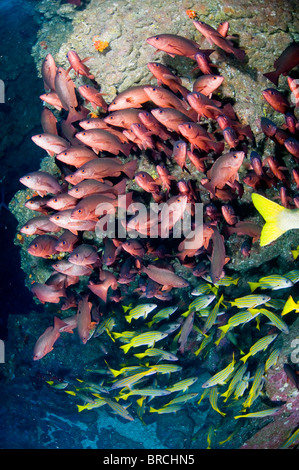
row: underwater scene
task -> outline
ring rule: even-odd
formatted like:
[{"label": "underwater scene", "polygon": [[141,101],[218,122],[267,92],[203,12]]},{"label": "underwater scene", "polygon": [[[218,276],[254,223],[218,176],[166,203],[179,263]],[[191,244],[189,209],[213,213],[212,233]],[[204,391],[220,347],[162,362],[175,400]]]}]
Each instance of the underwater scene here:
[{"label": "underwater scene", "polygon": [[299,444],[299,12],[297,0],[212,0],[163,2],[159,0],[0,0],[0,66],[1,173],[0,178],[1,294],[0,339],[0,449],[112,449],[109,464],[135,465],[134,461],[113,460],[113,450],[177,451],[175,463],[192,464],[197,449],[297,449]]}]

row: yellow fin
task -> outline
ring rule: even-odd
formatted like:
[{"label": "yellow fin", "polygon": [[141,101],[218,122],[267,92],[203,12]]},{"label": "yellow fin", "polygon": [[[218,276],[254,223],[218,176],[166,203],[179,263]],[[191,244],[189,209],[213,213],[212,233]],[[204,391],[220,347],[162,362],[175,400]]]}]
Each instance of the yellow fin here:
[{"label": "yellow fin", "polygon": [[254,205],[258,211],[266,221],[265,225],[263,227],[260,238],[260,246],[264,246],[267,245],[282,235],[287,230],[283,230],[277,225],[278,219],[278,215],[282,212],[286,210],[284,207],[256,193],[252,193],[252,201]]},{"label": "yellow fin", "polygon": [[253,282],[250,282],[248,281],[249,286],[251,291],[251,293],[255,291],[259,286],[260,285],[257,281],[257,283]]}]

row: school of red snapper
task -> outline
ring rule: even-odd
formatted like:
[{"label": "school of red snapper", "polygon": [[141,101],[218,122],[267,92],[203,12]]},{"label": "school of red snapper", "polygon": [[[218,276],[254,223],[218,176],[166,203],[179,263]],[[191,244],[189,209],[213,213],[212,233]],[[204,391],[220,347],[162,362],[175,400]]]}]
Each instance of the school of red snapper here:
[{"label": "school of red snapper", "polygon": [[[263,97],[274,110],[285,115],[285,125],[283,130],[263,116],[260,126],[266,137],[272,139],[293,157],[293,169],[284,168],[273,156],[264,159],[253,149],[247,162],[248,146],[254,147],[254,136],[249,125],[240,123],[231,104],[212,97],[226,78],[213,73],[215,68],[210,58],[215,49],[203,49],[194,41],[174,34],[162,34],[146,39],[149,45],[172,56],[184,56],[194,60],[200,74],[194,81],[192,91],[183,86],[181,79],[162,63],[150,62],[147,67],[156,80],[156,85],[140,85],[131,87],[115,96],[111,103],[106,103],[95,78],[85,63],[88,59],[81,59],[75,51],[69,51],[67,57],[71,65],[67,71],[56,64],[51,54],[47,55],[41,68],[46,93],[39,98],[57,110],[55,114],[45,105],[41,118],[43,133],[32,137],[33,142],[54,158],[61,174],[59,179],[44,171],[36,171],[23,176],[19,181],[34,192],[25,206],[37,212],[19,231],[34,238],[27,249],[31,255],[47,259],[52,265],[53,273],[44,284],[33,282],[32,291],[40,302],[61,303],[61,310],[76,308],[77,314],[61,319],[55,317],[53,326],[49,326],[37,341],[34,350],[34,360],[39,360],[51,351],[61,332],[72,332],[75,328],[84,345],[105,319],[100,313],[108,302],[125,302],[129,284],[139,279],[138,293],[140,298],[171,301],[173,292],[190,286],[190,282],[177,273],[174,262],[179,262],[183,269],[197,278],[209,279],[214,285],[225,277],[225,266],[230,262],[226,254],[225,241],[233,233],[248,236],[241,249],[244,256],[250,256],[250,245],[259,241],[262,227],[237,211],[244,192],[244,184],[262,193],[273,186],[279,186],[282,206],[289,209],[299,208],[299,198],[291,199],[287,193],[291,186],[299,189],[299,173],[296,167],[299,157],[299,124],[293,112],[299,101],[296,80],[288,76],[290,91],[295,98],[295,106],[275,88],[263,90]],[[151,219],[149,211],[138,222],[137,231],[143,238],[106,238],[102,241],[95,238],[89,243],[82,239],[85,231],[94,232],[101,215],[98,210],[101,204],[117,207],[119,196],[123,196],[125,209],[135,202],[165,203],[174,208],[169,224],[170,237],[161,237],[162,219]],[[216,30],[202,21],[193,20],[193,24],[212,46],[242,62],[246,53],[236,46],[228,34],[229,24],[223,21]],[[193,226],[195,246],[187,247],[186,238],[174,239],[172,233],[174,225],[189,209],[193,217],[196,204],[202,202],[202,193],[209,195],[210,203],[204,205],[203,227]],[[280,74],[287,75],[299,62],[299,43],[294,43],[286,49],[275,63],[275,71],[264,75],[277,86]],[[138,166],[138,155],[143,151],[155,165],[158,176],[154,177]],[[179,353],[183,354],[194,320],[194,314],[182,325]],[[133,215],[122,221],[129,235],[136,230],[136,221]],[[82,84],[77,89],[70,75],[71,71],[90,80],[90,84]],[[202,177],[199,184],[194,181],[186,165],[187,160]],[[134,179],[140,191],[127,191],[127,182]],[[79,293],[74,290],[81,280],[87,278],[86,289]],[[181,168],[182,179],[178,181],[171,173],[172,167]],[[239,176],[240,168],[247,171],[241,182]],[[153,229],[157,230],[159,238],[150,238]],[[89,102],[97,116],[86,107]]]}]

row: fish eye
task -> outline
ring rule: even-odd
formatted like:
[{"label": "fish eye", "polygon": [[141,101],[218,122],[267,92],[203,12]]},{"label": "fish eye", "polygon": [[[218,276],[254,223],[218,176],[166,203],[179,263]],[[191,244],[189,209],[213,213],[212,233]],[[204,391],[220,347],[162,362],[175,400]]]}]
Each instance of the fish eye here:
[{"label": "fish eye", "polygon": [[83,169],[80,171],[83,173],[85,173],[85,170]]},{"label": "fish eye", "polygon": [[75,188],[75,192],[78,192],[79,190],[79,188]]},{"label": "fish eye", "polygon": [[156,91],[156,88],[154,87],[153,86],[152,91]]},{"label": "fish eye", "polygon": [[62,245],[66,245],[66,241],[64,241],[66,240],[62,241]]},{"label": "fish eye", "polygon": [[34,248],[37,248],[38,246],[38,244],[36,242],[34,245]]},{"label": "fish eye", "polygon": [[60,216],[58,215],[54,217],[56,218],[54,219],[59,220],[60,218]]},{"label": "fish eye", "polygon": [[234,155],[233,158],[237,158],[237,155]]},{"label": "fish eye", "polygon": [[67,152],[64,152],[65,157],[67,154]]},{"label": "fish eye", "polygon": [[31,178],[28,174],[28,176],[26,176],[26,179],[29,180]]},{"label": "fish eye", "polygon": [[80,209],[79,208],[77,212],[80,213],[83,211]]},{"label": "fish eye", "polygon": [[159,40],[159,37],[154,38],[157,40]]},{"label": "fish eye", "polygon": [[192,128],[191,124],[188,124],[188,128],[191,129]]}]

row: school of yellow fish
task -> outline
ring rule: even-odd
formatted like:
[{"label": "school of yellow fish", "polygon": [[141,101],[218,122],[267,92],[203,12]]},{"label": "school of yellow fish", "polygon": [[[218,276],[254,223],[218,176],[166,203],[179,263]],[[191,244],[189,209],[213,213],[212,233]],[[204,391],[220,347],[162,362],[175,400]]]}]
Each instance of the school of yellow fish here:
[{"label": "school of yellow fish", "polygon": [[[250,167],[241,183],[238,174],[254,138],[250,127],[239,122],[232,105],[223,103],[213,97],[225,78],[212,73],[213,64],[210,58],[215,49],[203,49],[195,42],[177,35],[161,34],[147,39],[147,44],[171,56],[184,56],[193,60],[200,73],[190,91],[182,84],[182,80],[162,63],[152,62],[147,65],[157,84],[134,86],[118,94],[110,104],[106,103],[93,74],[74,50],[68,52],[70,68],[65,70],[57,65],[50,53],[44,60],[42,72],[46,93],[40,96],[45,104],[41,120],[43,133],[32,137],[33,142],[54,158],[57,165],[57,176],[40,170],[30,173],[19,179],[27,188],[29,198],[25,205],[36,213],[19,231],[24,235],[33,236],[26,248],[31,255],[42,258],[53,268],[53,273],[45,283],[33,282],[32,293],[40,302],[59,303],[61,310],[75,309],[73,315],[55,319],[36,341],[33,358],[39,360],[52,351],[55,343],[62,333],[77,331],[83,345],[90,340],[108,343],[113,359],[105,361],[98,370],[90,370],[92,381],[77,379],[76,383],[48,381],[49,385],[79,398],[78,411],[89,410],[106,405],[115,413],[128,420],[138,417],[145,423],[147,413],[174,413],[191,401],[208,399],[212,408],[223,416],[233,415],[235,419],[267,416],[280,412],[280,406],[251,412],[251,407],[261,395],[268,369],[277,363],[280,352],[279,337],[289,333],[288,318],[299,312],[299,302],[290,295],[287,299],[271,299],[272,290],[289,289],[299,281],[299,270],[294,270],[283,275],[273,274],[248,283],[248,295],[233,299],[231,293],[240,279],[227,275],[226,239],[233,233],[247,236],[241,250],[244,256],[250,256],[250,245],[259,241],[262,246],[272,242],[289,229],[299,228],[298,200],[287,198],[284,191],[288,177],[274,158],[264,159],[253,150],[250,156]],[[93,236],[101,216],[100,206],[116,207],[121,195],[125,209],[135,202],[174,204],[175,209],[168,222],[169,238],[162,235],[162,219],[152,219],[148,211],[137,223],[133,216],[122,222],[129,234],[135,230],[144,237],[136,238],[105,237],[102,241]],[[264,118],[261,124],[266,137],[275,140],[298,162],[298,126],[291,104],[274,89],[266,89],[262,94],[271,107],[286,116],[286,127],[283,131]],[[199,378],[184,368],[184,357],[191,356],[193,365],[189,370],[199,370],[213,348],[220,350],[223,343],[229,344],[230,358],[202,386],[202,395],[188,390]],[[217,29],[194,19],[192,23],[211,45],[237,61],[243,61],[246,55],[228,36],[228,22],[221,23]],[[211,199],[204,205],[203,226],[194,229],[196,243],[191,250],[183,237],[177,242],[171,231],[188,209],[192,218],[197,203],[201,203],[203,193]],[[266,221],[264,228],[239,214],[238,209],[244,190],[244,184],[254,189],[253,203]],[[282,54],[273,80],[295,68],[299,49],[297,45]],[[258,193],[259,189],[270,188],[281,181],[281,207]],[[138,167],[141,151],[154,165],[158,175],[152,175]],[[240,340],[249,323],[254,342],[245,348]],[[71,70],[84,79],[78,89],[71,78]],[[128,191],[128,181],[134,180],[140,190]],[[292,183],[299,187],[298,173],[294,165]],[[181,169],[181,178],[178,182],[171,171]],[[194,172],[202,176],[199,184],[191,178]],[[180,297],[182,291],[187,292],[190,303]],[[150,238],[155,229],[160,237]]]}]

